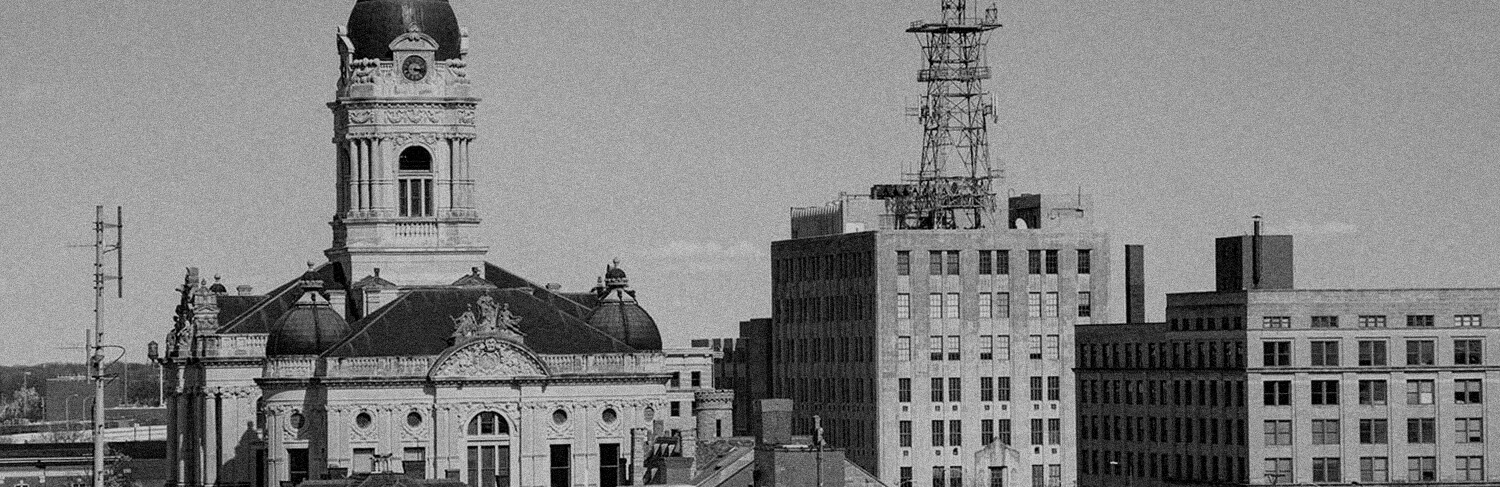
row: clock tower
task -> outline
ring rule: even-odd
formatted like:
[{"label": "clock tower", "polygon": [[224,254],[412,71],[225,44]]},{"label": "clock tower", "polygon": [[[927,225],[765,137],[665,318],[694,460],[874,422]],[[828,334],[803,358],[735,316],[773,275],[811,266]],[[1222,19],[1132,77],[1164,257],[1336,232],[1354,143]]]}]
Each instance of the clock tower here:
[{"label": "clock tower", "polygon": [[340,265],[347,283],[375,274],[398,285],[447,285],[481,267],[488,248],[476,239],[480,219],[474,204],[474,182],[469,147],[475,136],[475,109],[479,99],[472,96],[466,72],[467,30],[460,29],[448,0],[357,0],[346,28],[340,28],[336,37],[341,69],[335,100],[328,104],[333,113],[337,184],[332,247],[325,252],[330,261]]}]

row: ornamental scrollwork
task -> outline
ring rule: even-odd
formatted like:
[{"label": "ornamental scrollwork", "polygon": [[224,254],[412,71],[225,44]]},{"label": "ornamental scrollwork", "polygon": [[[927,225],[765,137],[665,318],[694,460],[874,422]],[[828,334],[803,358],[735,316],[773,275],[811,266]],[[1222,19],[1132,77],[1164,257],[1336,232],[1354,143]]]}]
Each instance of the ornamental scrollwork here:
[{"label": "ornamental scrollwork", "polygon": [[517,346],[493,337],[486,337],[470,343],[455,351],[435,367],[431,375],[436,376],[485,377],[538,376],[546,375],[543,366],[532,357],[519,350]]},{"label": "ornamental scrollwork", "polygon": [[374,121],[375,117],[375,112],[371,110],[354,110],[349,112],[348,117],[350,123],[365,124]]}]

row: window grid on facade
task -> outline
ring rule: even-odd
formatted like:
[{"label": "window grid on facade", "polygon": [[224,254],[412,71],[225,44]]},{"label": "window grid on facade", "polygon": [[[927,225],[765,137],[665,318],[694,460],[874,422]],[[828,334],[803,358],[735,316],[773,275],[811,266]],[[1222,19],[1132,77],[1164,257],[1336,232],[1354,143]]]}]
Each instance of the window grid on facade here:
[{"label": "window grid on facade", "polygon": [[928,312],[928,319],[938,319],[942,318],[943,308],[943,295],[940,293],[929,293]]},{"label": "window grid on facade", "polygon": [[1339,420],[1335,419],[1314,419],[1312,422],[1312,444],[1317,445],[1328,445],[1340,443],[1340,427]]},{"label": "window grid on facade", "polygon": [[1029,378],[1030,380],[1030,401],[1043,401],[1043,377],[1037,376],[1033,376]]},{"label": "window grid on facade", "polygon": [[1035,360],[1042,359],[1042,335],[1029,335],[1028,340],[1028,348],[1029,358]]},{"label": "window grid on facade", "polygon": [[1389,462],[1387,457],[1360,457],[1360,478],[1361,482],[1385,482],[1389,481]]},{"label": "window grid on facade", "polygon": [[1360,328],[1383,328],[1387,326],[1387,320],[1385,315],[1361,315],[1357,317],[1357,323]]},{"label": "window grid on facade", "polygon": [[1010,303],[1010,295],[1008,292],[994,293],[994,317],[1001,318],[1007,318],[1011,316]]},{"label": "window grid on facade", "polygon": [[1264,391],[1263,398],[1263,405],[1272,406],[1286,406],[1291,404],[1291,381],[1264,381],[1263,386]]},{"label": "window grid on facade", "polygon": [[994,309],[993,302],[993,295],[989,293],[978,293],[978,305],[977,309],[979,318],[992,318]]},{"label": "window grid on facade", "polygon": [[1311,319],[1310,324],[1312,328],[1338,328],[1338,316],[1312,316]]},{"label": "window grid on facade", "polygon": [[1455,443],[1484,443],[1483,418],[1474,418],[1455,418]]},{"label": "window grid on facade", "polygon": [[1340,458],[1336,457],[1317,457],[1312,459],[1312,480],[1315,482],[1341,482],[1341,471]]},{"label": "window grid on facade", "polygon": [[1456,339],[1454,342],[1454,365],[1482,365],[1483,344],[1482,340],[1476,339]]},{"label": "window grid on facade", "polygon": [[1454,326],[1461,327],[1477,327],[1482,326],[1482,320],[1481,315],[1475,314],[1462,314],[1454,316]]},{"label": "window grid on facade", "polygon": [[898,378],[898,402],[906,403],[911,402],[911,378]]},{"label": "window grid on facade", "polygon": [[1310,342],[1311,362],[1311,366],[1335,366],[1339,365],[1339,341],[1332,341],[1316,340]]},{"label": "window grid on facade", "polygon": [[1457,480],[1468,481],[1480,481],[1485,480],[1483,463],[1484,459],[1482,456],[1457,456],[1455,459],[1455,467],[1457,476]]},{"label": "window grid on facade", "polygon": [[994,360],[994,338],[990,335],[983,335],[979,337],[979,358],[982,360]]},{"label": "window grid on facade", "polygon": [[996,377],[996,401],[1011,401],[1011,384],[1010,377]]},{"label": "window grid on facade", "polygon": [[1310,404],[1315,405],[1335,405],[1339,404],[1339,381],[1335,380],[1314,380],[1310,382],[1312,390]]},{"label": "window grid on facade", "polygon": [[1359,351],[1358,366],[1387,366],[1387,344],[1385,341],[1373,340],[1363,340],[1358,342]]},{"label": "window grid on facade", "polygon": [[911,319],[911,297],[909,293],[898,293],[896,297],[896,317],[899,319]]},{"label": "window grid on facade", "polygon": [[1411,327],[1433,327],[1435,323],[1434,316],[1432,315],[1406,315],[1406,326]]},{"label": "window grid on facade", "polygon": [[945,295],[943,302],[943,317],[946,318],[953,319],[960,318],[960,295],[957,293],[949,293]]},{"label": "window grid on facade", "polygon": [[903,420],[899,422],[899,447],[912,447],[912,422],[908,420]]},{"label": "window grid on facade", "polygon": [[1406,345],[1407,365],[1435,365],[1434,348],[1434,341],[1430,340],[1407,340]]},{"label": "window grid on facade", "polygon": [[1028,317],[1038,318],[1042,316],[1042,302],[1041,293],[1037,292],[1027,293]]},{"label": "window grid on facade", "polygon": [[1406,403],[1410,405],[1422,405],[1433,404],[1434,400],[1435,381],[1428,379],[1412,379],[1406,381]]},{"label": "window grid on facade", "polygon": [[1433,444],[1436,440],[1436,427],[1435,418],[1407,418],[1407,444]]},{"label": "window grid on facade", "polygon": [[1266,420],[1264,425],[1265,441],[1265,445],[1271,446],[1278,445],[1290,445],[1292,436],[1292,425],[1290,420]]},{"label": "window grid on facade", "polygon": [[1269,367],[1278,366],[1290,366],[1291,346],[1291,342],[1281,341],[1268,341],[1263,343],[1263,366]]},{"label": "window grid on facade", "polygon": [[1359,405],[1387,405],[1388,388],[1386,380],[1358,380]]},{"label": "window grid on facade", "polygon": [[1407,480],[1412,481],[1430,482],[1436,480],[1436,461],[1435,457],[1412,456],[1414,457],[1408,457],[1408,476]]},{"label": "window grid on facade", "polygon": [[943,360],[943,337],[938,335],[931,335],[929,338],[929,360],[936,361]]},{"label": "window grid on facade", "polygon": [[1479,404],[1483,402],[1482,383],[1481,379],[1456,379],[1454,382],[1454,399],[1456,404]]},{"label": "window grid on facade", "polygon": [[1049,317],[1059,317],[1059,293],[1055,292],[1046,292],[1044,295],[1044,316]]},{"label": "window grid on facade", "polygon": [[1079,249],[1077,252],[1077,274],[1090,274],[1091,270],[1091,249]]},{"label": "window grid on facade", "polygon": [[1092,301],[1090,292],[1078,292],[1078,298],[1077,315],[1080,317],[1091,317],[1092,313]]},{"label": "window grid on facade", "polygon": [[1362,444],[1388,444],[1389,427],[1387,419],[1359,419],[1359,442]]},{"label": "window grid on facade", "polygon": [[1291,324],[1291,317],[1287,316],[1266,316],[1262,318],[1263,328],[1290,328]]},{"label": "window grid on facade", "polygon": [[896,251],[896,272],[898,276],[910,276],[911,256],[909,251]]},{"label": "window grid on facade", "polygon": [[944,379],[942,378],[935,377],[930,379],[931,388],[930,389],[930,402],[943,402],[945,396],[943,392],[944,386]]}]

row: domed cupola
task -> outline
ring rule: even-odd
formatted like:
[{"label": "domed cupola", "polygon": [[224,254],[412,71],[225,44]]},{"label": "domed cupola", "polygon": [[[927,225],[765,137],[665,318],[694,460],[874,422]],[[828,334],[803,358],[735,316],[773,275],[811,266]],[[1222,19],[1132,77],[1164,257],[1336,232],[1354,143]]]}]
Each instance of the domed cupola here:
[{"label": "domed cupola", "polygon": [[654,319],[640,306],[636,299],[635,291],[629,288],[629,280],[625,272],[619,266],[619,260],[615,259],[607,268],[601,285],[595,288],[601,299],[588,318],[588,324],[623,341],[628,345],[638,350],[660,350],[662,346],[660,334]]},{"label": "domed cupola", "polygon": [[420,32],[433,38],[438,44],[436,60],[443,61],[460,57],[462,35],[452,8],[447,0],[357,0],[348,20],[348,37],[354,46],[354,59],[370,59],[392,60],[392,53],[389,46],[398,37],[409,32]]},{"label": "domed cupola", "polygon": [[281,315],[270,327],[266,348],[266,356],[305,355],[317,355],[345,337],[350,329],[343,317],[332,308],[329,302],[322,294],[323,284],[319,276],[312,271],[309,263],[310,270],[302,276],[300,283],[302,295],[293,306]]}]

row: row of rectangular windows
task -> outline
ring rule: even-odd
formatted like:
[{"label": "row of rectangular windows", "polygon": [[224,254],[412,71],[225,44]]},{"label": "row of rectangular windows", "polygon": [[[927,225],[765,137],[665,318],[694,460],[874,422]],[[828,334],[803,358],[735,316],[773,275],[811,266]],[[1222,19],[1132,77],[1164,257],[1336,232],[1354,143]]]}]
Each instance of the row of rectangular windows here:
[{"label": "row of rectangular windows", "polygon": [[[1359,328],[1387,328],[1387,315],[1357,315],[1356,323]],[[1477,327],[1482,326],[1482,315],[1478,314],[1453,314],[1452,327]],[[1311,316],[1308,322],[1309,328],[1339,328],[1339,316],[1329,316]],[[1292,328],[1292,316],[1263,316],[1262,321],[1263,328]],[[1435,315],[1405,315],[1407,327],[1435,327]]]},{"label": "row of rectangular windows", "polygon": [[[963,356],[963,335],[930,335],[928,339],[928,358],[932,361],[961,361]],[[1012,360],[1010,335],[979,335],[971,338],[976,338],[978,356],[980,360]],[[1060,359],[1060,335],[1044,335],[1036,334],[1028,336],[1027,347],[1028,357],[1033,360],[1049,359],[1054,360]],[[897,361],[912,361],[912,336],[898,336],[896,340]]]},{"label": "row of rectangular windows", "polygon": [[[1426,366],[1436,365],[1436,341],[1429,339],[1413,339],[1405,341],[1405,365]],[[1483,340],[1471,338],[1453,339],[1452,365],[1483,365]],[[1316,340],[1310,342],[1310,358],[1309,362],[1311,366],[1340,366],[1340,342],[1336,340]],[[1387,352],[1388,346],[1386,340],[1359,340],[1358,346],[1357,366],[1388,366]],[[1267,341],[1263,344],[1263,358],[1262,365],[1266,367],[1287,367],[1292,365],[1291,354],[1292,341]]]},{"label": "row of rectangular windows", "polygon": [[870,337],[845,337],[834,337],[782,338],[776,340],[774,351],[776,363],[859,363],[873,361],[874,338]]},{"label": "row of rectangular windows", "polygon": [[[945,378],[933,377],[930,381],[930,402],[963,402],[963,379],[956,377]],[[983,402],[996,401],[1011,401],[1011,377],[979,377],[979,400]],[[1059,376],[1031,376],[1029,380],[1031,401],[1056,401],[1060,400],[1061,381]],[[907,403],[912,402],[912,378],[898,378],[898,402]]]},{"label": "row of rectangular windows", "polygon": [[849,295],[811,296],[777,299],[773,299],[773,319],[780,322],[800,323],[811,322],[846,321],[860,321],[872,319],[875,312],[876,298],[871,294],[851,294]]},{"label": "row of rectangular windows", "polygon": [[843,252],[845,253],[776,259],[773,263],[773,282],[784,282],[824,280],[857,277],[870,277],[874,275],[873,252]]},{"label": "row of rectangular windows", "polygon": [[[1337,445],[1342,443],[1340,419],[1310,419],[1311,445]],[[1424,418],[1407,418],[1406,444],[1436,444],[1436,418],[1426,417]],[[1483,419],[1474,417],[1454,418],[1454,442],[1459,444],[1484,443]],[[1359,444],[1389,444],[1389,419],[1359,419]],[[1264,425],[1265,445],[1270,446],[1291,445],[1293,431],[1292,420],[1266,420]]]},{"label": "row of rectangular windows", "polygon": [[1122,380],[1078,380],[1080,401],[1085,404],[1116,404],[1165,406],[1169,405],[1178,406],[1245,406],[1245,384],[1243,380],[1234,381],[1224,380],[1162,380],[1158,381]]},{"label": "row of rectangular windows", "polygon": [[[926,316],[930,319],[959,319],[971,314],[962,312],[960,293],[929,293],[926,307],[927,311]],[[997,293],[977,293],[977,318],[1012,318],[1011,293],[1005,292]],[[1026,317],[1058,317],[1060,312],[1059,292],[1029,292],[1027,296]],[[907,293],[897,293],[896,314],[897,319],[909,319],[913,317],[911,295]],[[1090,291],[1077,292],[1077,304],[1076,313],[1077,317],[1092,317],[1092,301]]]},{"label": "row of rectangular windows", "polygon": [[[1224,481],[1249,482],[1245,459],[1240,457],[1237,462],[1232,462],[1230,457],[1206,456],[1157,453],[1143,453],[1112,451],[1083,450],[1081,457],[1085,473],[1100,475],[1125,476],[1219,482]],[[1341,457],[1315,457],[1310,459],[1311,469],[1307,478],[1314,482],[1344,482]],[[1366,456],[1359,458],[1359,482],[1391,482],[1388,456]],[[1436,482],[1436,456],[1408,456],[1406,482]],[[1484,457],[1473,455],[1454,456],[1454,480],[1467,481],[1484,481]],[[1295,484],[1292,458],[1265,458],[1264,465],[1266,481],[1273,484]]]},{"label": "row of rectangular windows", "polygon": [[[964,467],[958,466],[945,467],[936,465],[932,469],[932,487],[959,487],[978,486],[1003,487],[1007,485],[1004,480],[1006,475],[1003,471],[1004,467],[988,467],[988,471],[979,471],[988,474],[988,482],[977,478],[975,483],[964,484]],[[1050,487],[1062,485],[1062,466],[1058,464],[1033,464],[1031,466],[1032,478],[1031,487]],[[916,486],[913,467],[903,465],[899,470],[899,486],[904,487]]]},{"label": "row of rectangular windows", "polygon": [[1141,453],[1106,450],[1092,450],[1084,449],[1079,454],[1084,473],[1105,476],[1123,476],[1143,478],[1152,478],[1203,483],[1248,483],[1247,463],[1244,457],[1187,454]]},{"label": "row of rectangular windows", "polygon": [[[931,445],[935,447],[950,446],[962,446],[964,434],[962,420],[931,420],[929,429]],[[1057,418],[1043,419],[1030,419],[1030,445],[1060,445],[1062,440],[1061,420]],[[1012,437],[1011,419],[985,419],[980,421],[980,446],[988,445],[997,440],[1006,445],[1011,445]],[[913,447],[913,421],[901,420],[898,424],[898,438],[900,447]],[[999,429],[995,430],[998,423]]]},{"label": "row of rectangular windows", "polygon": [[[1358,405],[1388,405],[1388,381],[1383,379],[1358,380]],[[1482,379],[1453,379],[1453,404],[1480,404],[1484,403],[1483,384]],[[1435,379],[1408,379],[1406,383],[1406,405],[1429,405],[1434,403],[1436,396]],[[1341,402],[1339,380],[1311,380],[1309,405],[1337,405]],[[1263,406],[1292,406],[1291,389],[1291,380],[1272,380],[1263,382]]]},{"label": "row of rectangular windows", "polygon": [[[975,273],[979,275],[1010,275],[1010,250],[978,250]],[[957,250],[933,250],[928,252],[928,275],[961,275],[963,268],[961,261],[961,252]],[[1028,275],[1059,274],[1059,250],[1049,249],[1033,249],[1027,251]],[[911,251],[896,251],[896,272],[898,276],[910,276],[912,268]],[[1086,275],[1091,273],[1091,250],[1087,249],[1077,249],[1076,273]]]},{"label": "row of rectangular windows", "polygon": [[1138,442],[1150,442],[1168,444],[1194,443],[1212,445],[1245,445],[1247,432],[1244,420],[1204,418],[1171,418],[1170,425],[1166,417],[1105,416],[1081,415],[1084,425],[1080,432],[1081,439],[1088,440]]},{"label": "row of rectangular windows", "polygon": [[1195,340],[1154,343],[1116,343],[1110,344],[1080,343],[1079,348],[1080,357],[1079,361],[1081,368],[1148,368],[1152,369],[1167,368],[1242,368],[1245,364],[1245,343],[1240,341],[1224,341],[1220,342]]},{"label": "row of rectangular windows", "polygon": [[[1313,457],[1310,462],[1312,469],[1309,476],[1313,482],[1343,482],[1342,459],[1338,457]],[[1391,481],[1388,457],[1371,457],[1359,457],[1359,482],[1387,482]],[[1433,482],[1437,480],[1436,470],[1436,456],[1408,456],[1407,461],[1407,475],[1404,480],[1414,482]],[[1454,480],[1465,481],[1485,480],[1484,471],[1484,459],[1480,456],[1467,455],[1454,457]],[[1266,458],[1265,463],[1265,471],[1268,479],[1275,479],[1276,482],[1289,484],[1293,482],[1293,458]]]},{"label": "row of rectangular windows", "polygon": [[783,377],[778,379],[775,385],[775,397],[789,397],[797,403],[864,403],[873,400],[876,391],[873,379],[834,377]]}]

